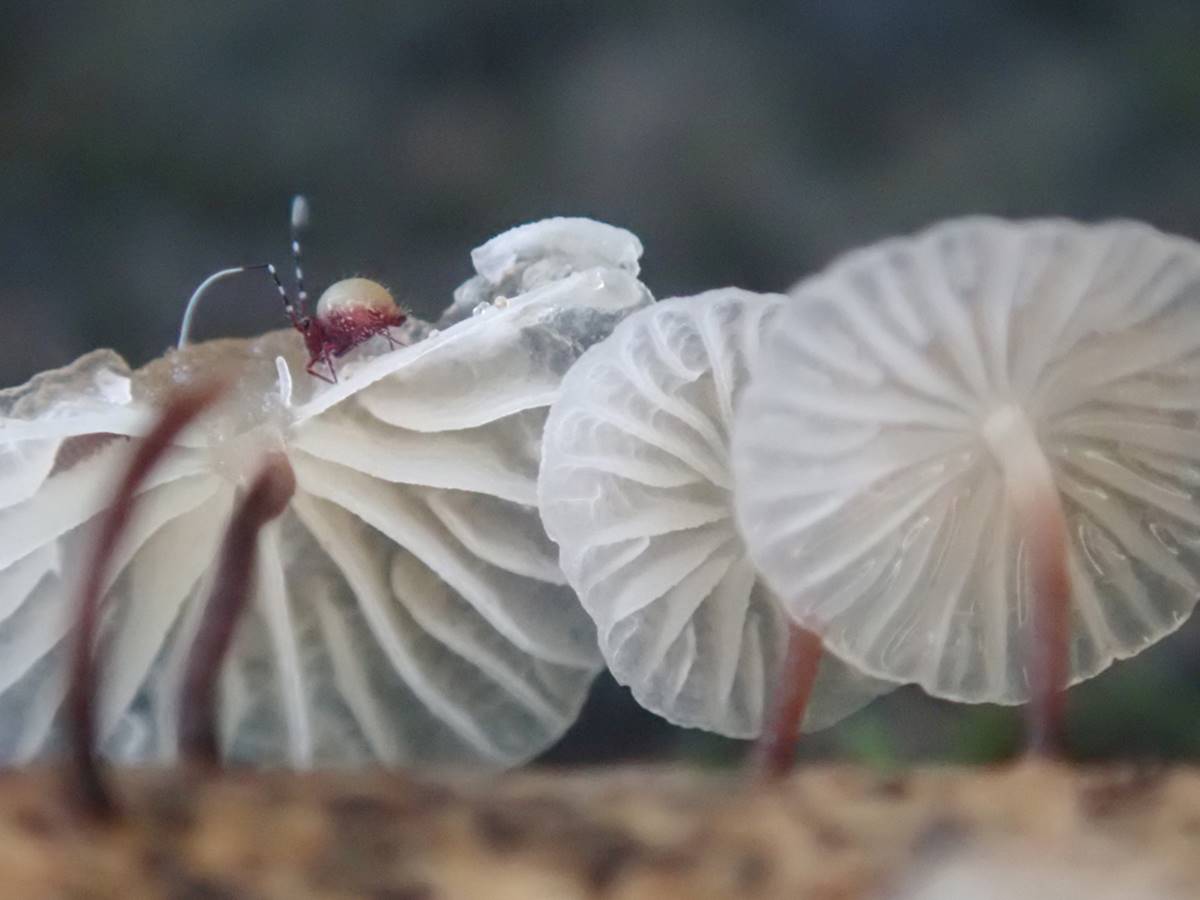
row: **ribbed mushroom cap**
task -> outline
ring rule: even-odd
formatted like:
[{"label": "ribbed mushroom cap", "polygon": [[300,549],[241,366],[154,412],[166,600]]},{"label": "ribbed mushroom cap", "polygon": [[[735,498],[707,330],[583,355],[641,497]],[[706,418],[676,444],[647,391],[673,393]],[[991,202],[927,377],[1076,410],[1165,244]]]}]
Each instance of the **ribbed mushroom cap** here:
[{"label": "ribbed mushroom cap", "polygon": [[[758,577],[733,523],[728,432],[747,377],[747,366],[779,310],[782,297],[725,289],[657,303],[630,316],[604,341],[590,349],[568,373],[546,425],[538,489],[543,522],[558,547],[562,570],[596,623],[603,655],[617,680],[629,686],[640,704],[676,723],[739,737],[757,736],[763,728],[765,710],[780,681],[788,637],[787,619],[775,598]],[[829,725],[863,705],[885,687],[833,660],[823,664],[804,726],[809,730]]]},{"label": "ribbed mushroom cap", "polygon": [[225,754],[235,759],[302,766],[361,762],[513,764],[545,748],[573,722],[600,663],[592,626],[563,579],[535,509],[541,428],[562,374],[580,353],[650,297],[633,273],[592,266],[589,262],[497,307],[390,353],[383,339],[362,345],[339,363],[337,385],[304,376],[301,336],[288,329],[258,338],[193,344],[133,373],[116,354],[101,350],[0,397],[0,759],[27,758],[58,741],[64,637],[70,626],[74,571],[127,458],[129,445],[146,430],[164,396],[177,385],[218,374],[236,383],[231,400],[182,435],[143,493],[106,597],[99,722],[104,753],[125,760],[170,760],[175,754],[180,676],[234,498],[268,452],[284,452],[297,478],[297,490],[284,514],[262,533],[253,607],[239,629],[224,677],[220,712]]},{"label": "ribbed mushroom cap", "polygon": [[1019,222],[969,217],[850,254],[799,286],[762,348],[735,427],[735,480],[739,520],[752,556],[796,620],[821,634],[833,653],[877,676],[918,683],[931,693],[958,700],[1015,703],[1029,698],[1025,625],[1031,614],[1027,543],[1012,508],[1045,472],[1063,506],[1072,587],[1069,680],[1084,680],[1174,631],[1192,611],[1200,585],[1200,258],[1197,245],[1130,221],[1088,226],[1057,220]]}]

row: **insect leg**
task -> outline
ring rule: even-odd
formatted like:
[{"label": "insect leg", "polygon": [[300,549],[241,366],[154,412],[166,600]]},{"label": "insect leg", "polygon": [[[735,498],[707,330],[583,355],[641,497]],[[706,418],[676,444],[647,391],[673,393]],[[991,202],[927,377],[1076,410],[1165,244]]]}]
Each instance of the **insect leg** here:
[{"label": "insect leg", "polygon": [[[305,369],[306,373],[330,384],[336,384],[336,373],[333,369],[332,362],[327,356],[323,355],[314,358],[309,361]],[[325,363],[333,374],[333,379],[317,371],[315,367],[321,363]]]}]

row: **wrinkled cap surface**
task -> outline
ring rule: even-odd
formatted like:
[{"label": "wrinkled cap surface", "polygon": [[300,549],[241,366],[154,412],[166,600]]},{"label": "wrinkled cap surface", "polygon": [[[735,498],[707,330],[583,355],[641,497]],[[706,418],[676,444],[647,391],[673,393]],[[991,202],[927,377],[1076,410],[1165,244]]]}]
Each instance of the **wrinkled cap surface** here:
[{"label": "wrinkled cap surface", "polygon": [[1024,660],[1031,599],[1025,549],[997,459],[986,446],[984,427],[999,410],[1020,411],[1047,460],[1067,518],[1069,566],[1072,583],[1070,679],[1083,680],[1169,634],[1192,612],[1200,585],[1200,255],[1195,244],[1130,221],[1088,226],[1058,220],[1018,222],[969,217],[850,254],[797,288],[762,350],[735,429],[735,465],[739,519],[753,558],[796,619],[822,634],[834,653],[876,675],[918,683],[931,693],[959,700],[1017,703],[1030,696]]},{"label": "wrinkled cap surface", "polygon": [[588,269],[615,270],[637,277],[643,248],[638,238],[629,231],[585,218],[557,217],[519,226],[487,242],[472,252],[472,259],[477,275],[459,287],[454,294],[454,302],[444,313],[438,324],[443,328],[469,315],[481,304],[491,304],[532,290],[570,274]]},{"label": "wrinkled cap surface", "polygon": [[[538,487],[540,507],[548,533],[558,544],[562,569],[596,623],[603,655],[618,681],[627,684],[642,705],[676,723],[745,738],[760,734],[771,696],[778,687],[788,639],[788,623],[776,599],[757,575],[733,523],[728,431],[747,376],[747,365],[778,312],[781,297],[725,289],[664,301],[630,316],[603,342],[589,350],[567,375],[546,426]],[[827,726],[860,707],[885,687],[832,659],[823,662],[804,726],[808,730]]]},{"label": "wrinkled cap surface", "polygon": [[213,572],[220,539],[237,496],[268,452],[284,452],[296,474],[298,488],[285,513],[260,536],[255,595],[222,675],[220,716],[223,750],[233,759],[301,766],[366,762],[514,764],[542,750],[573,722],[600,663],[592,626],[561,575],[536,511],[536,474],[543,421],[564,370],[629,311],[650,301],[634,276],[587,265],[408,347],[388,352],[385,339],[366,343],[338,362],[338,384],[328,385],[303,374],[304,348],[295,331],[191,345],[134,373],[111,351],[96,352],[0,397],[0,759],[24,759],[60,742],[64,659],[78,564],[136,441],[171,388],[216,374],[235,381],[231,399],[184,433],[143,491],[104,601],[99,710],[102,751],[123,761],[170,760],[175,755],[179,680]]}]

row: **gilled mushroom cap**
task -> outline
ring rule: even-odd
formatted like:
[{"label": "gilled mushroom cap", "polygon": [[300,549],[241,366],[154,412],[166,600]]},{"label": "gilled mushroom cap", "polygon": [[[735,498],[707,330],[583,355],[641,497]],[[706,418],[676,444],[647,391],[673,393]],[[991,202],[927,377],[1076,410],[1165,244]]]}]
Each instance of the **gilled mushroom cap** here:
[{"label": "gilled mushroom cap", "polygon": [[1047,471],[1064,509],[1071,588],[1070,681],[1085,679],[1174,631],[1194,609],[1200,582],[1200,247],[1131,221],[1088,226],[1060,220],[1017,222],[968,217],[850,254],[799,286],[763,346],[736,425],[734,453],[739,520],[752,556],[796,620],[820,633],[833,653],[873,674],[919,684],[933,694],[966,701],[1023,702],[1030,694],[1024,654],[1031,599],[1026,540],[1011,510],[1030,474]]},{"label": "gilled mushroom cap", "polygon": [[262,532],[252,609],[239,628],[224,676],[220,712],[225,754],[235,759],[302,766],[361,762],[514,764],[545,748],[573,722],[600,663],[590,622],[565,584],[537,514],[535,483],[542,425],[562,374],[587,345],[607,334],[621,317],[651,298],[632,274],[591,265],[591,259],[507,303],[392,352],[381,338],[339,360],[337,385],[304,376],[302,340],[294,331],[190,345],[133,373],[116,354],[102,350],[0,397],[0,759],[24,758],[55,744],[63,693],[62,666],[75,570],[127,457],[130,442],[145,432],[164,396],[176,386],[217,374],[236,383],[231,399],[182,435],[143,493],[105,598],[99,726],[104,753],[125,760],[168,760],[175,755],[180,678],[233,500],[268,452],[284,452],[296,475],[297,491],[284,514]]},{"label": "gilled mushroom cap", "polygon": [[[775,597],[759,578],[734,525],[728,432],[747,377],[747,368],[780,308],[781,297],[723,288],[693,297],[662,301],[625,319],[609,338],[589,350],[567,374],[545,430],[538,490],[543,523],[558,546],[562,569],[596,623],[603,655],[617,680],[629,686],[640,704],[676,723],[739,737],[758,736],[773,693],[779,689],[788,638],[787,619]],[[823,663],[805,722],[806,731],[828,726],[888,688],[831,659]]]}]

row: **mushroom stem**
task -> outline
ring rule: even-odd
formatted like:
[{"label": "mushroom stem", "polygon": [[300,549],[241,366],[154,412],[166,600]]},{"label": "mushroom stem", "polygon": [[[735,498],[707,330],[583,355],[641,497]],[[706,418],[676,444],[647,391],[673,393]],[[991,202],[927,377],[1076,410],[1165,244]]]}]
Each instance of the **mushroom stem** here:
[{"label": "mushroom stem", "polygon": [[119,541],[133,516],[138,490],[184,428],[220,397],[226,387],[220,382],[210,382],[201,386],[179,391],[171,397],[153,428],[138,444],[99,528],[99,534],[88,558],[78,596],[76,631],[67,690],[68,728],[74,765],[74,780],[80,805],[96,819],[111,819],[117,814],[117,805],[104,780],[98,761],[94,698],[99,689],[99,673],[94,646],[99,623],[101,601],[109,580],[112,561]]},{"label": "mushroom stem", "polygon": [[1068,667],[1071,585],[1067,562],[1066,519],[1048,461],[1025,414],[1016,406],[1006,406],[992,414],[983,426],[983,436],[1004,473],[1008,496],[1024,540],[1033,592],[1029,653],[1031,686],[1029,751],[1041,755],[1055,755],[1060,748]]},{"label": "mushroom stem", "polygon": [[770,718],[756,745],[752,758],[752,767],[757,777],[764,780],[772,780],[786,775],[793,765],[796,743],[817,675],[822,654],[822,642],[818,635],[793,623],[789,628],[789,639],[783,670]]},{"label": "mushroom stem", "polygon": [[184,757],[209,766],[218,763],[219,755],[215,710],[216,682],[239,620],[249,597],[259,532],[269,522],[281,514],[294,493],[296,484],[294,473],[284,454],[272,454],[254,479],[235,513],[225,534],[215,584],[189,655],[181,696],[180,744]]}]

